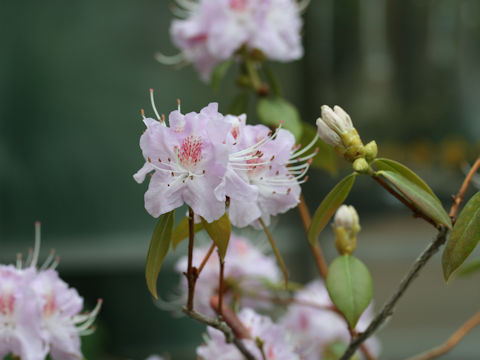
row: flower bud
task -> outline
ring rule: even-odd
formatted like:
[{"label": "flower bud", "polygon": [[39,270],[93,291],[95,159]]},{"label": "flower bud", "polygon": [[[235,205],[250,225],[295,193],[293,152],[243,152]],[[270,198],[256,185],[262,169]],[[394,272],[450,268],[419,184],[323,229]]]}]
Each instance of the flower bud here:
[{"label": "flower bud", "polygon": [[364,173],[362,174],[368,173],[370,167],[367,161],[363,158],[357,158],[353,163],[353,170],[359,173]]},{"label": "flower bud", "polygon": [[370,162],[374,160],[377,156],[378,152],[378,148],[376,142],[374,141],[372,141],[366,145],[365,146],[365,156],[367,161]]},{"label": "flower bud", "polygon": [[364,146],[357,131],[354,127],[350,117],[340,106],[334,106],[334,110],[324,104],[321,109],[322,117],[317,119],[316,123],[319,137],[325,142],[335,148],[338,153],[346,158],[347,160],[352,162],[356,159],[364,156],[365,152]]},{"label": "flower bud", "polygon": [[335,235],[335,244],[340,255],[346,254],[350,254],[356,249],[356,236],[361,229],[357,212],[353,206],[342,205],[337,211],[334,218],[333,227]]}]

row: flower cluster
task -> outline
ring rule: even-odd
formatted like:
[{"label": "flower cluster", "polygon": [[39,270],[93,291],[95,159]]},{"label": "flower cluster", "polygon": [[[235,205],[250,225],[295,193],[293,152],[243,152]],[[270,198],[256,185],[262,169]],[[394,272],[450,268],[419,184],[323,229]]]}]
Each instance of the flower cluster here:
[{"label": "flower cluster", "polygon": [[194,64],[204,80],[208,80],[213,68],[220,62],[233,56],[240,48],[244,47],[248,50],[259,50],[269,59],[280,61],[290,61],[298,59],[303,55],[303,50],[300,33],[302,25],[299,4],[294,0],[202,0],[198,1],[188,0],[177,0],[178,7],[177,12],[183,19],[173,20],[170,31],[174,43],[182,52],[180,58]]},{"label": "flower cluster", "polygon": [[[232,233],[229,243],[229,250],[226,255],[224,272],[225,282],[230,289],[226,291],[224,299],[229,301],[234,293],[235,300],[240,300],[241,307],[262,308],[269,306],[268,302],[255,299],[263,294],[267,294],[265,283],[279,283],[281,279],[280,271],[273,256],[266,256],[246,239]],[[217,256],[211,256],[206,263],[199,276],[196,285],[196,292],[194,308],[201,313],[213,316],[215,315],[210,306],[210,297],[218,293],[219,261]],[[193,253],[193,262],[199,265],[208,251],[207,247],[197,247]],[[177,263],[175,268],[181,274],[187,269],[187,257],[182,257]],[[181,279],[181,291],[186,297],[187,285],[185,277]]]},{"label": "flower cluster", "polygon": [[[293,334],[298,342],[297,350],[303,360],[317,360],[322,358],[328,349],[329,345],[335,342],[340,342],[346,344],[350,341],[350,336],[344,320],[341,316],[331,310],[333,305],[324,284],[320,281],[313,281],[295,295],[296,303],[290,305],[287,312],[281,320],[281,324],[289,331]],[[355,329],[360,332],[366,329],[372,318],[372,304],[362,315]],[[378,355],[380,351],[380,344],[375,338],[371,338],[365,343],[373,355]]]},{"label": "flower cluster", "polygon": [[[244,326],[249,330],[252,339],[244,339],[243,342],[248,351],[258,360],[297,360],[301,359],[295,350],[295,344],[292,340],[292,335],[281,326],[273,322],[270,318],[258,314],[250,308],[244,308],[237,315]],[[197,348],[197,354],[201,360],[241,360],[245,358],[234,345],[226,343],[224,334],[217,329],[207,327],[208,337],[205,344]]]},{"label": "flower cluster", "polygon": [[[24,360],[44,360],[49,353],[53,360],[78,360],[83,358],[80,347],[80,336],[87,335],[93,332],[92,325],[101,306],[101,300],[90,314],[80,314],[83,307],[83,300],[74,288],[69,288],[54,269],[58,263],[52,253],[40,269],[36,268],[39,246],[39,235],[36,235],[36,247],[30,259],[23,267],[20,259],[16,266],[10,265],[0,265],[0,358],[12,354]],[[39,234],[39,227],[37,223],[37,234]]]},{"label": "flower cluster", "polygon": [[305,175],[316,152],[305,155],[314,143],[300,150],[296,150],[294,137],[289,131],[279,128],[274,132],[262,125],[246,125],[246,115],[237,116],[223,115],[218,112],[218,103],[211,103],[198,113],[192,112],[183,115],[179,109],[169,113],[169,127],[163,118],[157,115],[158,120],[145,117],[144,122],[147,128],[139,141],[146,163],[134,176],[136,182],[143,182],[147,174],[153,172],[148,189],[145,195],[145,207],[150,214],[155,217],[178,208],[185,203],[192,208],[195,214],[210,222],[218,220],[228,208],[230,220],[233,225],[241,227],[253,224],[261,217],[268,225],[270,216],[285,212],[298,204],[301,190],[299,185],[306,180]]}]

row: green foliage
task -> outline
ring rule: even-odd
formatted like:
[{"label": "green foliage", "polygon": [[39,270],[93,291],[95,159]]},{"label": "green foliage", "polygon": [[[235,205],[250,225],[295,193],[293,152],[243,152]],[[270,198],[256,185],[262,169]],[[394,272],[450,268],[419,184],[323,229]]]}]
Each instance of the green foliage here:
[{"label": "green foliage", "polygon": [[330,265],[326,281],[327,290],[333,303],[342,312],[351,328],[354,328],[358,320],[369,304],[373,295],[373,282],[368,268],[358,259],[350,255],[343,255],[336,258]]},{"label": "green foliage", "polygon": [[[324,142],[322,140],[318,139],[313,148],[318,148],[319,152],[313,159],[311,166],[317,168],[327,171],[331,175],[336,175],[338,171],[338,157],[336,153],[333,148]],[[299,143],[305,146],[310,143],[316,135],[317,132],[316,127],[306,122],[302,122],[303,130]]]},{"label": "green foliage", "polygon": [[469,276],[480,271],[480,258],[477,258],[463,266],[457,271],[456,275],[460,277],[464,277]]},{"label": "green foliage", "polygon": [[218,91],[220,86],[221,81],[224,77],[226,73],[233,63],[234,62],[233,58],[229,58],[218,65],[216,67],[213,71],[211,76],[211,80],[210,82],[212,87],[214,91]]},{"label": "green foliage", "polygon": [[222,261],[225,257],[226,253],[231,234],[231,223],[226,212],[222,217],[215,221],[211,223],[206,222],[202,217],[202,222],[205,229],[217,247]]},{"label": "green foliage", "polygon": [[171,212],[161,215],[154,231],[147,256],[145,273],[147,286],[151,294],[158,299],[156,283],[161,266],[169,250],[172,239],[172,235],[174,223],[174,209]]},{"label": "green foliage", "polygon": [[336,211],[345,200],[349,193],[357,176],[354,172],[343,179],[331,190],[318,207],[312,219],[312,223],[308,233],[308,238],[311,244],[315,244],[317,237],[327,224]]},{"label": "green foliage", "polygon": [[378,170],[383,170],[395,172],[401,175],[411,182],[417,185],[430,194],[440,203],[440,200],[436,196],[429,186],[415,173],[410,169],[404,165],[396,161],[390,159],[384,158],[378,158],[373,162]]},{"label": "green foliage", "polygon": [[424,186],[409,178],[409,174],[404,175],[402,171],[398,169],[393,169],[391,170],[381,170],[376,173],[376,175],[381,175],[394,185],[406,199],[415,206],[415,208],[431,218],[437,225],[444,225],[451,229],[451,221],[443,206],[436,196],[431,194],[429,191],[425,190]]},{"label": "green foliage", "polygon": [[443,252],[442,261],[443,272],[446,282],[455,271],[463,263],[476,247],[480,239],[480,192],[477,192],[467,203],[461,212],[454,226],[450,237]]},{"label": "green foliage", "polygon": [[258,101],[257,108],[257,114],[260,121],[264,124],[271,127],[278,127],[282,121],[283,123],[282,127],[292,132],[298,142],[299,141],[303,131],[301,119],[297,109],[291,104],[284,99],[279,97],[271,99],[269,98],[262,98]]},{"label": "green foliage", "polygon": [[249,99],[249,95],[248,91],[243,91],[239,93],[238,93],[228,107],[227,112],[228,114],[235,115],[240,115],[247,112],[248,108]]},{"label": "green foliage", "polygon": [[263,63],[262,65],[262,69],[265,75],[265,77],[270,87],[270,89],[272,93],[275,97],[281,97],[282,95],[282,89],[280,83],[278,79],[273,71],[267,63]]},{"label": "green foliage", "polygon": [[[184,217],[181,221],[176,227],[172,235],[172,250],[174,250],[175,251],[178,245],[189,236],[189,224],[188,217]],[[194,225],[194,233],[196,233],[200,231],[204,228],[203,223],[198,223]]]}]

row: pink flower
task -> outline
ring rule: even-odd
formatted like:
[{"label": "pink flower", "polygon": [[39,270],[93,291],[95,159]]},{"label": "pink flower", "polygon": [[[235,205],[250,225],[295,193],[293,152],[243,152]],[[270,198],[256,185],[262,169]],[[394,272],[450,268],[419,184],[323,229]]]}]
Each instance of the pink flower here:
[{"label": "pink flower", "polygon": [[150,214],[155,217],[180,207],[185,203],[191,207],[196,214],[211,222],[221,217],[225,212],[225,202],[215,199],[214,190],[221,182],[225,173],[228,161],[229,151],[225,141],[231,125],[223,121],[223,115],[218,112],[218,104],[212,102],[198,113],[192,112],[184,115],[178,110],[171,112],[169,116],[169,128],[163,122],[148,118],[144,119],[147,128],[140,140],[140,146],[146,161],[144,166],[133,176],[138,183],[143,182],[146,175],[153,171],[148,190],[145,195],[145,207]]},{"label": "pink flower", "polygon": [[173,20],[170,30],[173,42],[181,49],[184,59],[194,64],[204,80],[208,80],[213,69],[218,63],[229,58],[244,45],[250,50],[257,49],[263,52],[269,59],[281,61],[290,61],[298,59],[303,55],[300,33],[302,22],[298,5],[295,0],[202,0],[198,2],[177,0],[179,14],[185,19]]},{"label": "pink flower", "polygon": [[33,268],[23,269],[17,269],[11,265],[0,265],[0,359],[11,353],[19,357],[23,360],[44,360],[48,353],[48,347],[44,340],[44,332],[41,325],[41,308],[31,287],[33,280],[36,276],[36,272]]},{"label": "pink flower", "polygon": [[[298,338],[299,345],[298,350],[304,360],[318,360],[322,355],[329,344],[335,341],[340,341],[348,344],[350,337],[345,321],[337,314],[327,308],[333,305],[324,284],[320,281],[313,281],[295,295],[295,299],[305,304],[294,304],[290,305],[287,312],[281,321],[282,324]],[[373,306],[371,305],[362,315],[357,325],[356,330],[360,332],[366,329],[373,316]],[[370,351],[377,357],[380,352],[380,344],[376,338],[370,338],[366,343]],[[317,308],[314,306],[325,307],[325,309]],[[306,303],[312,304],[313,306],[306,305]]]},{"label": "pink flower", "polygon": [[93,332],[90,328],[101,306],[101,300],[91,314],[85,315],[80,314],[83,307],[83,300],[74,288],[69,288],[67,284],[59,278],[58,274],[55,270],[49,269],[47,270],[38,272],[31,285],[35,294],[36,300],[41,306],[42,324],[44,331],[44,340],[49,345],[52,358],[56,360],[70,360],[83,359],[80,346],[80,335],[85,335]]},{"label": "pink flower", "polygon": [[270,217],[287,211],[297,206],[301,191],[300,184],[306,181],[304,177],[310,165],[310,159],[316,152],[306,156],[302,155],[310,149],[314,142],[299,151],[294,151],[295,141],[293,134],[286,130],[278,129],[273,135],[267,127],[261,125],[249,126],[240,122],[231,128],[236,136],[236,141],[233,145],[236,151],[230,158],[224,182],[216,190],[217,199],[228,196],[230,200],[229,215],[232,224],[238,227],[243,227],[251,224],[255,225],[258,219],[262,218],[267,225],[270,223]]},{"label": "pink flower", "polygon": [[[265,282],[277,283],[281,280],[280,272],[278,268],[274,257],[265,255],[255,247],[246,239],[238,236],[232,233],[225,259],[224,277],[227,284],[230,282],[243,291],[258,295],[266,293],[265,286]],[[207,314],[212,316],[216,315],[210,307],[210,297],[217,293],[219,281],[219,262],[217,254],[214,253],[209,259],[202,271],[196,283],[195,302],[195,309],[201,313]],[[269,306],[268,302],[256,300],[248,298],[241,298],[241,305],[258,308]],[[194,250],[193,261],[196,266],[200,264],[208,250],[208,247],[199,247]],[[187,258],[183,257],[176,263],[176,270],[180,273],[184,272],[187,267]],[[187,286],[186,280],[182,276],[181,289],[182,293],[186,294]],[[227,301],[232,299],[230,290],[225,296]]]},{"label": "pink flower", "polygon": [[[254,357],[258,360],[266,359],[269,360],[300,360],[299,356],[295,351],[295,343],[293,343],[291,335],[282,327],[272,322],[271,318],[257,314],[252,309],[246,308],[239,312],[238,316],[240,320],[247,328],[250,332],[252,339],[246,339],[242,340],[245,346]],[[226,343],[224,334],[218,330],[208,327],[207,332],[209,337],[204,345],[197,348],[197,355],[203,360],[244,360],[243,356],[234,345]],[[255,341],[258,337],[263,343],[263,355]]]}]

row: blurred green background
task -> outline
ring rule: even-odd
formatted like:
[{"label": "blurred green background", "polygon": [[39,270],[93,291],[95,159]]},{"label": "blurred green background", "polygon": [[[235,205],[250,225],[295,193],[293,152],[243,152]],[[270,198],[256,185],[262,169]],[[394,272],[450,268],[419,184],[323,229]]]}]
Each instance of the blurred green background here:
[{"label": "blurred green background", "polygon": [[[218,101],[223,111],[235,93],[230,75],[217,93],[201,81],[191,67],[176,71],[154,61],[154,52],[175,53],[167,32],[173,16],[170,10],[171,1],[64,1],[2,0],[0,10],[0,262],[13,262],[17,251],[24,251],[33,244],[33,222],[40,219],[43,224],[43,255],[53,248],[63,257],[59,269],[63,277],[83,295],[90,309],[98,297],[105,299],[96,334],[84,340],[88,359],[141,359],[153,352],[171,354],[173,359],[191,359],[203,328],[187,319],[176,319],[153,305],[143,279],[144,261],[155,220],[145,212],[142,199],[147,186],[135,184],[131,175],[144,163],[137,143],[144,127],[140,115],[141,107],[151,114],[148,89],[155,88],[158,110],[169,114],[181,97],[184,112],[197,111],[211,101]],[[298,107],[304,120],[313,123],[320,114],[321,104],[342,105],[351,115],[365,142],[376,139],[382,156],[390,156],[408,164],[426,178],[446,204],[462,182],[461,165],[480,153],[480,1],[419,0],[314,0],[306,12],[304,32],[305,58],[295,63],[274,65],[285,91],[285,97]],[[385,359],[402,358],[440,343],[478,308],[480,297],[477,277],[444,284],[437,255],[402,301],[395,316],[380,334]],[[359,208],[363,226],[357,255],[372,269],[377,305],[386,299],[417,254],[434,235],[434,231],[410,215],[367,179],[360,179],[348,201]],[[306,281],[316,276],[296,212],[292,211],[273,225],[295,281]],[[314,169],[303,191],[312,210],[339,177]],[[453,359],[478,359],[480,331],[473,332],[449,357]],[[159,286],[164,297],[174,290],[179,277],[171,270],[175,256],[171,256],[160,274]],[[321,238],[328,258],[334,257],[332,234],[327,228]],[[338,176],[346,172],[345,164],[339,163]],[[250,235],[263,241],[261,233]]]}]

